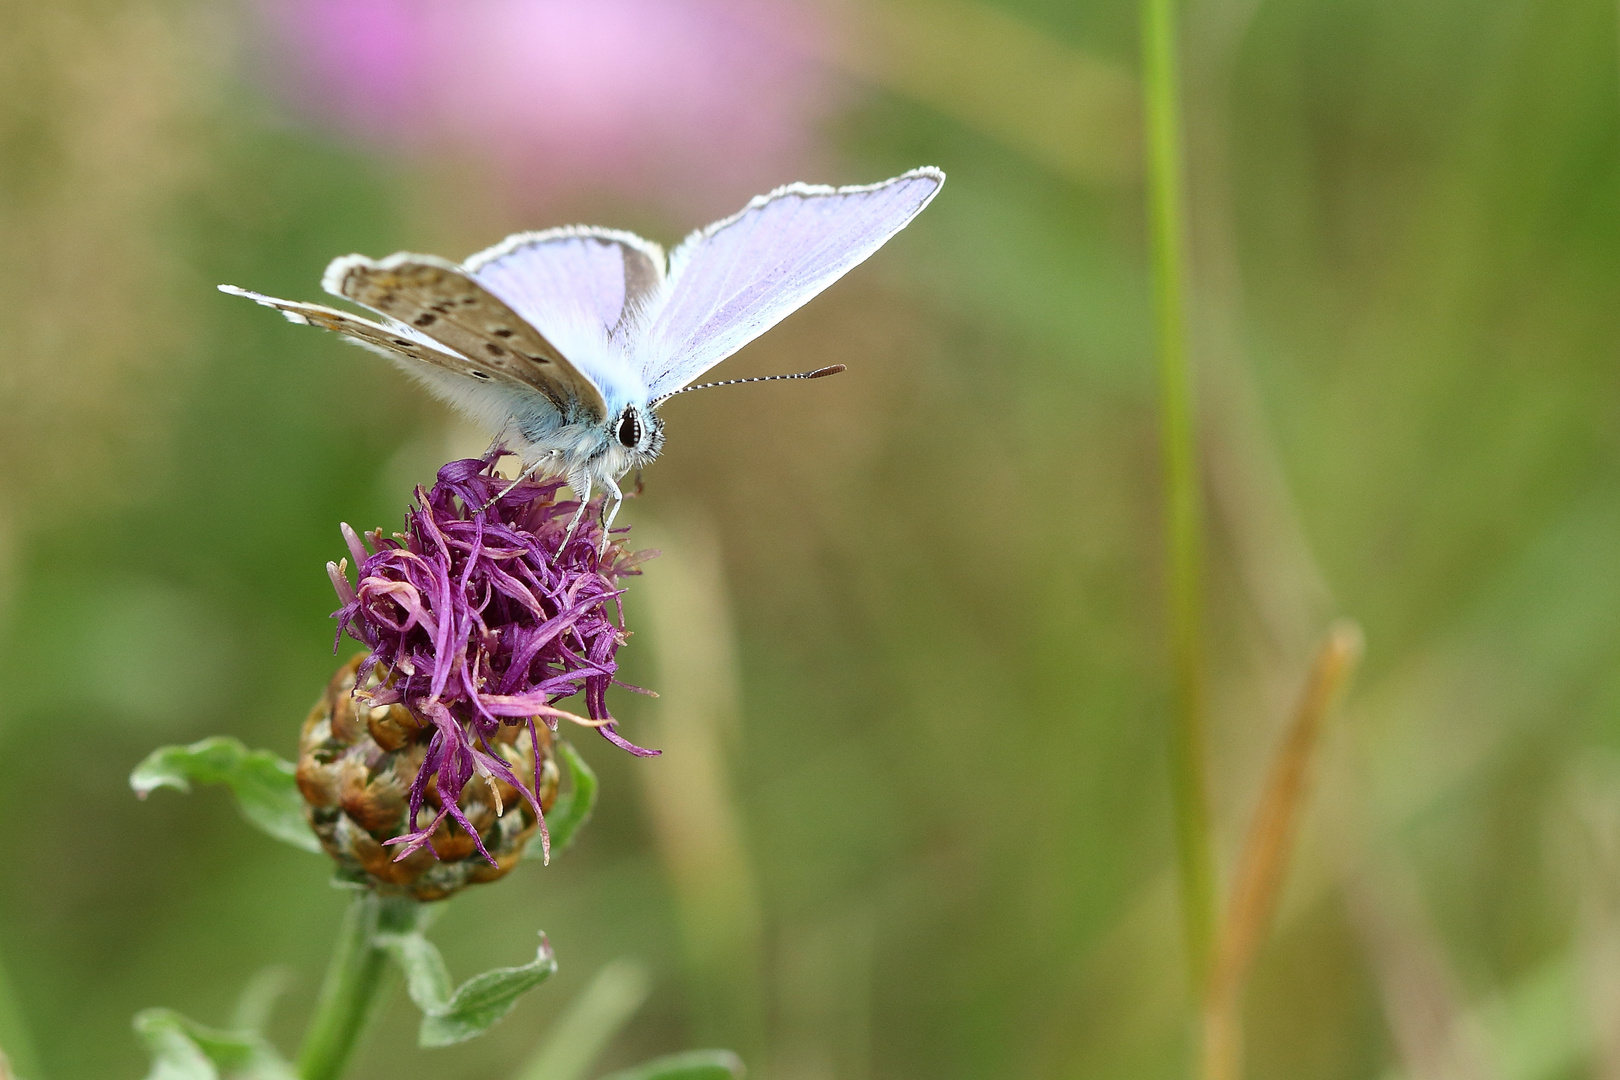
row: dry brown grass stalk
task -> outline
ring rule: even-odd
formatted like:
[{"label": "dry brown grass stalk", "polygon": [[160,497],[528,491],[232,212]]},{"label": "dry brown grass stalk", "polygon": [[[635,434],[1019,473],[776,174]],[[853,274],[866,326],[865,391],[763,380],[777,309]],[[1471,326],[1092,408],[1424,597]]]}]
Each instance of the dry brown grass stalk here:
[{"label": "dry brown grass stalk", "polygon": [[1236,1080],[1241,1075],[1242,1057],[1241,1007],[1244,987],[1256,956],[1269,931],[1307,799],[1311,769],[1325,723],[1361,657],[1363,638],[1358,625],[1344,620],[1332,625],[1317,652],[1284,742],[1279,748],[1242,849],[1227,909],[1218,929],[1214,960],[1204,1002],[1202,1056],[1203,1080]]}]

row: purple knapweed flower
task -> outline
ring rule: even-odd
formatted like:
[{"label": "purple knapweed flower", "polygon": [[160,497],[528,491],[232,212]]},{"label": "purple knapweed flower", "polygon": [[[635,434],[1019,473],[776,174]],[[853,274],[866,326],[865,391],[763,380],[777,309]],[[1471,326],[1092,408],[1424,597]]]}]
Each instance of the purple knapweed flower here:
[{"label": "purple knapweed flower", "polygon": [[307,117],[387,152],[435,156],[451,149],[479,163],[486,177],[507,181],[509,198],[532,205],[604,190],[685,213],[706,211],[814,165],[820,131],[835,105],[841,82],[824,61],[833,32],[817,4],[797,0],[255,0],[270,33],[262,39],[276,52],[269,75]]},{"label": "purple knapweed flower", "polygon": [[[568,533],[578,503],[555,501],[562,480],[509,482],[494,472],[499,453],[452,462],[441,468],[431,491],[418,491],[403,534],[368,533],[371,552],[346,523],[342,530],[358,571],[358,583],[350,584],[346,560],[327,565],[342,606],[334,615],[340,628],[370,648],[359,670],[357,686],[374,670],[385,673],[381,685],[364,693],[370,706],[401,703],[434,732],[408,797],[412,831],[385,841],[400,846],[399,859],[429,844],[429,838],[447,815],[476,839],[478,835],[459,806],[460,793],[473,778],[516,786],[540,817],[539,801],[490,743],[503,724],[528,724],[536,752],[534,775],[541,773],[536,718],[555,731],[559,718],[594,726],[606,739],[638,756],[655,755],[618,735],[604,695],[616,672],[615,653],[626,637],[617,579],[639,573],[638,564],[654,552],[627,552],[619,528],[606,542],[593,506]],[[583,692],[587,718],[558,709],[555,702]],[[431,784],[436,787],[438,814],[421,814]],[[549,853],[549,838],[541,815],[541,836]]]}]

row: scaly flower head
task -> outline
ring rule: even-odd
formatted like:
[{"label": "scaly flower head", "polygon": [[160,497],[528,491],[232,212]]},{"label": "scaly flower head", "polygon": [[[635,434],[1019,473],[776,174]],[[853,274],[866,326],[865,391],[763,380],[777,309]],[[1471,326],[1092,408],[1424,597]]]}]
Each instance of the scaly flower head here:
[{"label": "scaly flower head", "polygon": [[[527,798],[533,792],[541,809],[549,813],[558,795],[559,773],[552,734],[546,727],[502,725],[488,745],[519,776],[520,786],[490,778],[467,785],[456,801],[461,817],[475,829],[472,833],[444,814],[435,779],[428,780],[425,805],[411,813],[411,790],[437,732],[400,703],[371,707],[362,699],[388,678],[380,664],[361,682],[356,671],[365,658],[361,653],[339,668],[301,729],[296,777],[306,817],[318,839],[346,879],[425,902],[446,898],[470,884],[498,880],[525,859],[542,819]],[[428,843],[400,859],[388,841],[438,820]]]},{"label": "scaly flower head", "polygon": [[[431,734],[408,795],[408,828],[382,841],[398,847],[401,861],[424,847],[435,851],[435,833],[449,818],[471,839],[484,860],[495,862],[463,807],[467,786],[516,789],[532,809],[548,842],[534,778],[542,774],[540,721],[554,732],[560,718],[595,727],[608,740],[638,756],[656,755],[619,736],[605,698],[616,671],[615,654],[626,638],[619,585],[650,554],[627,551],[621,528],[605,540],[593,505],[569,533],[577,503],[556,501],[560,480],[509,482],[494,472],[496,453],[444,465],[431,491],[419,490],[402,534],[369,533],[370,550],[346,524],[342,529],[358,571],[358,583],[349,582],[346,560],[327,566],[342,605],[334,615],[341,628],[370,649],[356,674],[357,691],[373,709],[400,704]],[[527,785],[521,781],[497,741],[504,727],[526,726],[535,758]],[[557,701],[583,694],[585,716],[561,710]]]}]

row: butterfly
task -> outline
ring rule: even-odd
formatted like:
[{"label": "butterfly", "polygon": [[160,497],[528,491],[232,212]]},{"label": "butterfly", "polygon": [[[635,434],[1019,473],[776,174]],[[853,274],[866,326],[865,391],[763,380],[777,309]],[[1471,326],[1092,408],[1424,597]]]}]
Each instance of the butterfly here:
[{"label": "butterfly", "polygon": [[220,290],[278,310],[292,322],[324,328],[388,357],[443,399],[490,429],[523,460],[523,474],[562,475],[581,500],[575,523],[598,485],[607,493],[602,520],[609,527],[623,497],[617,480],[657,458],[665,439],[658,408],[677,393],[731,383],[816,377],[844,370],[842,364],[797,374],[693,385],[697,378],[764,333],[877,251],[931,202],[946,178],[938,168],[921,168],[873,185],[837,187],[793,183],[753,199],[739,212],[693,233],[668,255],[657,245],[629,232],[580,225],[516,234],[458,265],[442,258],[401,252],[380,260],[352,254],[333,260],[322,279],[324,290],[375,312],[376,320],[317,304],[285,300],[223,284]]}]

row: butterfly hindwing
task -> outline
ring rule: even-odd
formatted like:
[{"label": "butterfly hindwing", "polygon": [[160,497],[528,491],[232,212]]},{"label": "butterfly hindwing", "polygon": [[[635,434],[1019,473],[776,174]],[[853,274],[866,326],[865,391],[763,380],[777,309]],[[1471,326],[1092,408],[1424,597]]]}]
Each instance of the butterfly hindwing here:
[{"label": "butterfly hindwing", "polygon": [[326,289],[407,325],[467,359],[476,370],[542,394],[566,415],[571,401],[584,408],[594,421],[606,419],[606,407],[600,391],[538,330],[462,269],[435,257],[398,253],[378,262],[355,254],[332,261],[322,282]]}]

